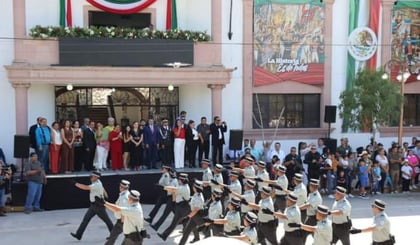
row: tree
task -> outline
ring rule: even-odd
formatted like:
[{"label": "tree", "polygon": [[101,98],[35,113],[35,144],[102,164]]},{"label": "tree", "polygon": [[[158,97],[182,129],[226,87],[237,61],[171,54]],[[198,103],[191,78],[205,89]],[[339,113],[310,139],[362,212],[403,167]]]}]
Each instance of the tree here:
[{"label": "tree", "polygon": [[344,91],[340,94],[339,115],[343,119],[343,131],[350,129],[355,131],[360,130],[371,132],[374,129],[379,125],[389,125],[398,121],[400,110],[400,104],[404,98],[400,93],[400,87],[398,84],[392,83],[390,79],[382,79],[383,71],[381,70],[373,70],[365,69],[359,71],[355,78],[354,85],[352,88]]}]

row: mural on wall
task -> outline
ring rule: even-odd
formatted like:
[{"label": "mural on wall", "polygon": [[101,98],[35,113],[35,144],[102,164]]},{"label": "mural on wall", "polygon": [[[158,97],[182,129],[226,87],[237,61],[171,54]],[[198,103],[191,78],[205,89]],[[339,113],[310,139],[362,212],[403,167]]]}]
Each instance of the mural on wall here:
[{"label": "mural on wall", "polygon": [[324,5],[318,0],[254,0],[254,86],[261,86],[286,81],[292,81],[316,85],[323,84],[324,76]]}]

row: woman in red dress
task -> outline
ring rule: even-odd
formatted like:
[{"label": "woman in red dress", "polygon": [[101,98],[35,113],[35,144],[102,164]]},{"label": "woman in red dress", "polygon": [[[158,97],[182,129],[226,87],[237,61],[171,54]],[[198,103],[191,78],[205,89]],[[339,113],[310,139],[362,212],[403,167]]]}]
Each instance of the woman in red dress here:
[{"label": "woman in red dress", "polygon": [[65,121],[61,130],[61,135],[63,142],[63,143],[61,147],[61,162],[62,170],[66,173],[71,173],[74,169],[74,149],[73,145],[75,137],[75,136],[71,127],[71,123],[70,120],[65,120]]},{"label": "woman in red dress", "polygon": [[120,125],[116,124],[118,125],[115,125],[114,130],[110,132],[109,136],[111,157],[112,167],[113,170],[118,170],[123,169],[123,141],[121,129]]}]

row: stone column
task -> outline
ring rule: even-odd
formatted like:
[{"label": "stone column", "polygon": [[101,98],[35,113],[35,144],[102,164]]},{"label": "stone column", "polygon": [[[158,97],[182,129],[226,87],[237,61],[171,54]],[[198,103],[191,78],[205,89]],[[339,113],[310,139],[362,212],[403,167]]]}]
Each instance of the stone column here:
[{"label": "stone column", "polygon": [[26,35],[26,19],[25,4],[25,0],[13,0],[13,16],[14,38],[14,55],[15,53],[14,62],[16,63],[21,62],[25,62],[20,56],[18,50],[21,50],[23,47],[24,39]]},{"label": "stone column", "polygon": [[222,91],[224,87],[225,89],[225,85],[219,84],[209,84],[208,87],[209,88],[211,89],[211,94],[212,116],[211,118],[215,117],[213,116],[218,116],[222,117]]},{"label": "stone column", "polygon": [[221,52],[222,46],[221,48],[222,38],[222,11],[223,13],[222,4],[222,0],[212,0],[211,3],[211,33],[212,41],[217,44],[215,50],[213,50],[215,58],[216,59],[214,59],[216,63],[213,65],[221,65]]},{"label": "stone column", "polygon": [[31,85],[28,83],[13,83],[12,85],[15,89],[15,104],[16,126],[16,134],[28,134],[28,89]]},{"label": "stone column", "polygon": [[392,26],[392,22],[391,24],[392,16],[392,11],[394,4],[395,0],[382,0],[382,37],[378,46],[381,46],[381,57],[382,65],[391,60],[391,48],[392,32],[391,34]]}]

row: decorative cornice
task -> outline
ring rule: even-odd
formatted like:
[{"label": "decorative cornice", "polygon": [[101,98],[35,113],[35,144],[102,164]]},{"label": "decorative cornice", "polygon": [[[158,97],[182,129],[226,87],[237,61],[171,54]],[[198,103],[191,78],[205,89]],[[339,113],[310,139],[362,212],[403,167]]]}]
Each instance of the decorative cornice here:
[{"label": "decorative cornice", "polygon": [[32,85],[30,83],[26,83],[16,82],[11,84],[13,85],[12,86],[15,88],[28,88]]}]

